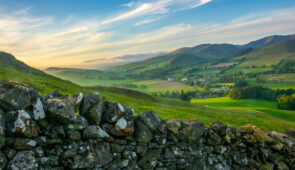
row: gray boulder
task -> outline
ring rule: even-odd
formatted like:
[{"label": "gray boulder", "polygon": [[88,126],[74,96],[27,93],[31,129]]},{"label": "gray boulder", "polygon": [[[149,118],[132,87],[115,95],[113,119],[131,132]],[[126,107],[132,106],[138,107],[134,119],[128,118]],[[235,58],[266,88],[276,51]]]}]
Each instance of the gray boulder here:
[{"label": "gray boulder", "polygon": [[14,146],[14,149],[19,150],[32,150],[37,146],[37,142],[35,140],[26,138],[16,138],[13,148]]},{"label": "gray boulder", "polygon": [[102,119],[104,104],[104,97],[101,97],[96,94],[95,94],[90,93],[86,95],[83,100],[80,107],[80,115],[85,117],[91,125],[99,125]]},{"label": "gray boulder", "polygon": [[84,131],[83,132],[83,138],[86,139],[107,139],[111,138],[109,134],[100,128],[99,126],[92,125],[87,127],[86,127]]},{"label": "gray boulder", "polygon": [[37,124],[25,110],[19,110],[15,112],[13,111],[7,113],[7,118],[8,130],[13,133],[19,137],[24,137],[31,138],[36,137],[38,136],[39,128]]},{"label": "gray boulder", "polygon": [[88,125],[88,122],[84,117],[80,116],[75,116],[74,119],[71,124],[69,124],[65,126],[67,128],[65,129],[72,130],[81,130],[85,129]]},{"label": "gray boulder", "polygon": [[6,111],[13,111],[27,108],[28,107],[31,105],[31,90],[29,87],[25,87],[24,85],[20,83],[10,82],[6,82],[1,84],[0,85],[0,107],[1,107]]},{"label": "gray boulder", "polygon": [[180,120],[174,119],[169,119],[166,121],[167,125],[167,129],[173,133],[175,135],[177,135],[178,131],[181,127],[181,125],[179,121]]},{"label": "gray boulder", "polygon": [[136,120],[135,123],[135,133],[136,141],[144,143],[148,143],[149,142],[153,139],[153,135],[151,131],[147,128],[147,126],[140,121],[138,120]]},{"label": "gray boulder", "polygon": [[9,161],[7,168],[9,170],[21,170],[25,169],[36,170],[38,169],[38,162],[35,157],[35,153],[32,151],[20,151],[22,152],[18,152],[11,161]]},{"label": "gray boulder", "polygon": [[126,108],[126,107],[119,103],[107,102],[105,104],[104,114],[103,112],[104,116],[104,120],[109,123],[115,123],[125,114]]},{"label": "gray boulder", "polygon": [[83,115],[87,112],[96,105],[99,101],[99,95],[95,93],[89,93],[85,95],[81,102],[79,110],[80,115],[85,116]]},{"label": "gray boulder", "polygon": [[139,116],[138,114],[138,116],[143,123],[152,131],[158,131],[160,129],[161,123],[161,119],[154,113],[156,112],[150,111],[148,112],[141,113]]},{"label": "gray boulder", "polygon": [[45,101],[45,106],[49,119],[54,122],[62,124],[67,125],[71,123],[76,119],[75,112],[75,103],[76,99],[71,96],[61,96],[63,97],[55,98],[50,98]]},{"label": "gray boulder", "polygon": [[189,136],[192,141],[195,141],[199,139],[205,132],[206,128],[204,124],[200,122],[198,122],[191,124],[188,128]]},{"label": "gray boulder", "polygon": [[124,109],[126,110],[124,115],[117,121],[115,125],[118,136],[129,136],[133,134],[134,132],[134,114],[132,109],[126,108]]}]

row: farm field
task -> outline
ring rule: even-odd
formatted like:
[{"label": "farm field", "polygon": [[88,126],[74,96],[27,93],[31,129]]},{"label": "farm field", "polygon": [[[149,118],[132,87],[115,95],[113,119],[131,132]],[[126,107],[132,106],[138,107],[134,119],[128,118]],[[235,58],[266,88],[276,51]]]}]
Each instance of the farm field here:
[{"label": "farm field", "polygon": [[274,102],[264,100],[250,99],[233,100],[228,97],[221,97],[219,98],[213,98],[205,99],[193,100],[190,102],[194,103],[203,104],[209,106],[221,108],[233,109],[234,110],[238,109],[242,111],[240,112],[247,110],[251,110],[268,114],[281,119],[292,121],[295,123],[295,111],[279,110],[277,108],[277,104]]}]

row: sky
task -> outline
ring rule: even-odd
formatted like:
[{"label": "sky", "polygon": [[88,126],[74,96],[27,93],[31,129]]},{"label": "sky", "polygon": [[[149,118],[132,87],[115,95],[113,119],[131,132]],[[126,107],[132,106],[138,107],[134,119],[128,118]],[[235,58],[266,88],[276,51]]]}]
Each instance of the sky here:
[{"label": "sky", "polygon": [[0,0],[0,51],[11,53],[18,59],[36,68],[42,69],[52,67],[100,68],[113,62],[118,62],[118,56],[150,53],[151,54],[173,51],[178,48],[195,46],[204,43],[224,43],[243,44],[270,35],[286,35],[295,33],[295,0],[147,0],[69,0]]}]

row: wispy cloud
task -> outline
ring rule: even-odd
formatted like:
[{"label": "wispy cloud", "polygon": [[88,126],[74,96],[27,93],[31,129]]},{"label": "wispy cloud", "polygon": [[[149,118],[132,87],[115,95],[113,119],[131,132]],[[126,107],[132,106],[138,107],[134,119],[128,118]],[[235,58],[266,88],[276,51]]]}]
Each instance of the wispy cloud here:
[{"label": "wispy cloud", "polygon": [[138,22],[133,25],[138,26],[150,23],[157,21],[159,19],[145,19],[143,20]]},{"label": "wispy cloud", "polygon": [[123,13],[115,17],[106,20],[102,22],[103,24],[107,24],[123,20],[142,16],[151,15],[163,14],[166,13],[170,11],[174,11],[182,9],[190,9],[198,7],[207,3],[211,2],[213,0],[155,0],[151,2],[141,3],[134,4],[136,3],[132,2],[131,2],[127,4],[124,4],[124,6],[132,7],[136,7],[135,8],[129,11]]},{"label": "wispy cloud", "polygon": [[[273,34],[294,33],[295,27],[295,9],[291,8],[265,12],[251,13],[247,15],[238,17],[230,21],[210,24],[206,23],[191,24],[183,23],[177,23],[170,25],[165,25],[154,30],[139,32],[128,34],[128,37],[121,37],[120,28],[110,30],[104,27],[110,25],[100,25],[101,21],[95,19],[77,20],[73,15],[61,22],[57,22],[54,18],[45,16],[41,17],[31,16],[29,8],[23,11],[17,11],[10,13],[0,10],[0,49],[8,52],[12,52],[22,60],[36,67],[41,68],[52,66],[70,67],[93,68],[104,65],[108,62],[111,62],[113,58],[127,54],[135,54],[150,53],[169,50],[185,46],[192,46],[203,43],[219,43],[223,42],[236,43],[244,43],[254,39]],[[131,13],[122,18],[111,21],[113,22],[125,19],[139,15],[147,15],[160,13],[165,9],[169,11],[184,8],[188,9],[198,4],[201,5],[210,1],[204,1],[174,0],[176,1],[163,0],[161,5],[154,9],[148,6],[143,9],[139,7],[144,4],[136,4],[130,7],[132,11],[139,8],[141,12],[135,14]],[[153,22],[158,18],[146,17],[134,21],[137,26]],[[171,6],[172,2],[175,6],[175,1],[182,4],[177,8]],[[93,62],[86,63],[83,61],[97,59],[97,62]],[[155,5],[158,1],[154,1],[146,4]],[[139,29],[133,25],[130,25],[131,28]],[[110,60],[105,60],[106,56]],[[117,57],[114,61],[119,61]]]}]

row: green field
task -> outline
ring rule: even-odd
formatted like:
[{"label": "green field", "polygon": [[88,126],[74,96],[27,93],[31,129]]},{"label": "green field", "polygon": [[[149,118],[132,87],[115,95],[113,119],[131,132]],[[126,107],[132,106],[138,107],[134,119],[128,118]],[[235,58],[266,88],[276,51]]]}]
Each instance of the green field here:
[{"label": "green field", "polygon": [[247,99],[235,100],[231,99],[228,97],[222,97],[218,98],[211,98],[207,99],[193,100],[192,103],[196,103],[203,104],[214,107],[231,109],[236,110],[238,109],[242,111],[245,110],[251,110],[259,112],[262,112],[281,119],[290,121],[294,121],[294,125],[295,123],[295,111],[279,110],[276,108],[277,106],[276,102],[267,101],[265,100]]}]

